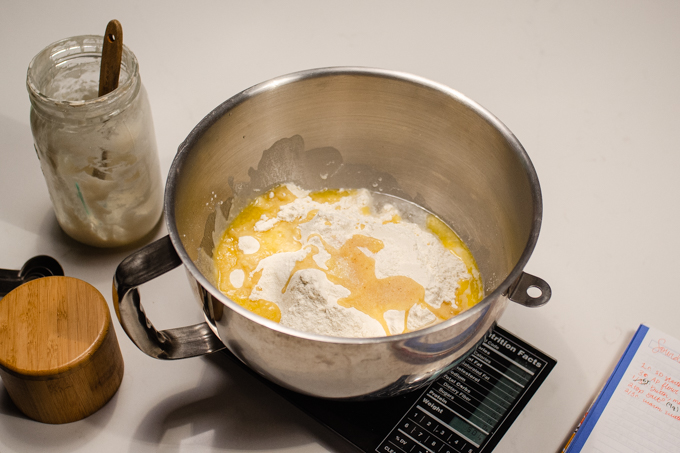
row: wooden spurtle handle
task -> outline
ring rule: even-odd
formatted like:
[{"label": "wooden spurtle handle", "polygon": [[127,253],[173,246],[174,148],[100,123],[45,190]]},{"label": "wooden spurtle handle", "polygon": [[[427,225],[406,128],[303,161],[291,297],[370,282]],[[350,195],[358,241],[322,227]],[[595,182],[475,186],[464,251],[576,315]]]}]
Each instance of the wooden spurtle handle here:
[{"label": "wooden spurtle handle", "polygon": [[118,85],[120,72],[123,43],[123,33],[122,26],[119,21],[114,19],[107,24],[103,44],[99,89],[98,95],[102,96],[116,89]]}]

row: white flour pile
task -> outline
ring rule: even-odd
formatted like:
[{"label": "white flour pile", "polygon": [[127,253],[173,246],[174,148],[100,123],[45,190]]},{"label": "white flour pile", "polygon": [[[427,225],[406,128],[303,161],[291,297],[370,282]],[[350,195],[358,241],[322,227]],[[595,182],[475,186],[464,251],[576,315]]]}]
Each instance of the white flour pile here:
[{"label": "white flour pile", "polygon": [[[385,204],[378,213],[366,214],[373,203],[372,196],[367,190],[358,190],[334,203],[322,203],[312,200],[308,192],[288,183],[287,189],[297,197],[293,202],[281,206],[275,217],[269,218],[264,214],[255,225],[254,233],[269,231],[280,222],[298,224],[301,248],[297,251],[275,253],[262,259],[248,275],[241,269],[233,269],[229,275],[229,281],[234,288],[240,288],[249,277],[262,272],[249,297],[251,301],[264,300],[275,303],[281,311],[280,324],[302,331],[338,337],[373,337],[387,335],[383,325],[373,317],[355,308],[341,306],[337,301],[350,295],[348,289],[329,280],[325,272],[332,256],[324,246],[324,241],[332,251],[338,249],[356,234],[382,241],[383,246],[376,254],[364,247],[358,247],[365,255],[375,260],[375,278],[380,279],[396,276],[408,277],[424,288],[425,305],[417,303],[408,310],[387,310],[382,314],[391,335],[416,330],[441,321],[427,306],[437,310],[445,300],[455,305],[459,281],[470,278],[465,263],[445,247],[436,236],[417,225],[406,221],[392,221],[400,214],[393,205]],[[255,236],[240,236],[238,240],[238,249],[245,255],[256,253],[262,245]],[[317,268],[294,269],[310,253]]]}]

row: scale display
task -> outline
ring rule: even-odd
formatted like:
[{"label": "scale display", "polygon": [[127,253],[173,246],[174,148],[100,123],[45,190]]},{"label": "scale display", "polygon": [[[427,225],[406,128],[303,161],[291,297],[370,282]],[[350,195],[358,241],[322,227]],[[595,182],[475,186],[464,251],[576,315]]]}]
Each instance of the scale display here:
[{"label": "scale display", "polygon": [[510,425],[505,421],[513,421],[556,362],[497,326],[466,360],[439,378],[427,388],[375,451],[383,453],[477,453],[491,451]]},{"label": "scale display", "polygon": [[[481,343],[464,361],[441,376],[424,389],[384,400],[361,402],[333,401],[302,395],[275,385],[246,368],[266,384],[289,401],[347,440],[359,450],[368,453],[486,453],[491,452],[556,364],[555,360],[496,325]],[[231,357],[244,367],[236,358]]]}]

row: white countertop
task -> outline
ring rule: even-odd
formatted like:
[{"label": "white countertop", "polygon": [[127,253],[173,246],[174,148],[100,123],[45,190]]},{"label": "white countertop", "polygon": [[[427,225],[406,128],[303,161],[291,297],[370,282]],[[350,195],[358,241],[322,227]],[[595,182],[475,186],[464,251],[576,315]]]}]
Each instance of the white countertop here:
[{"label": "white countertop", "polygon": [[[111,280],[117,264],[134,249],[109,251],[84,247],[66,237],[57,225],[32,142],[25,78],[28,63],[46,44],[71,35],[102,34],[107,22],[115,17],[123,23],[125,43],[136,53],[152,107],[164,176],[180,143],[203,116],[223,101],[251,85],[279,75],[310,68],[345,65],[379,67],[413,73],[450,86],[483,105],[502,120],[521,141],[535,165],[543,190],[544,218],[538,245],[525,270],[546,280],[553,289],[552,300],[539,310],[510,304],[499,324],[558,360],[558,364],[497,447],[499,453],[557,452],[604,382],[640,322],[680,337],[680,300],[673,290],[680,270],[680,151],[677,134],[680,129],[680,3],[673,1],[441,1],[135,2],[117,1],[3,2],[0,18],[0,268],[19,269],[28,258],[43,253],[57,258],[68,274],[97,286],[111,305]],[[0,391],[0,452],[134,452],[235,451],[298,452],[353,451],[340,439],[222,358],[199,358],[168,362],[151,359],[136,349],[115,320],[126,369],[118,394],[101,410],[81,422],[55,426],[33,422],[18,412],[3,387]],[[202,320],[181,268],[142,287],[146,308],[158,328],[177,327]]]}]

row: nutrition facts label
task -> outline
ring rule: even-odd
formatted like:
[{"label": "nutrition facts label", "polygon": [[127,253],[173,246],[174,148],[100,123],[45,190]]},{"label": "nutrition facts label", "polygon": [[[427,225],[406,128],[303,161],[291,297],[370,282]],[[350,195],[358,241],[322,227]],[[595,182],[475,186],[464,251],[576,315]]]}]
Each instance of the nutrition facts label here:
[{"label": "nutrition facts label", "polygon": [[496,326],[479,347],[463,362],[436,380],[421,396],[374,451],[381,453],[479,453],[491,451],[556,363],[553,359]]}]

